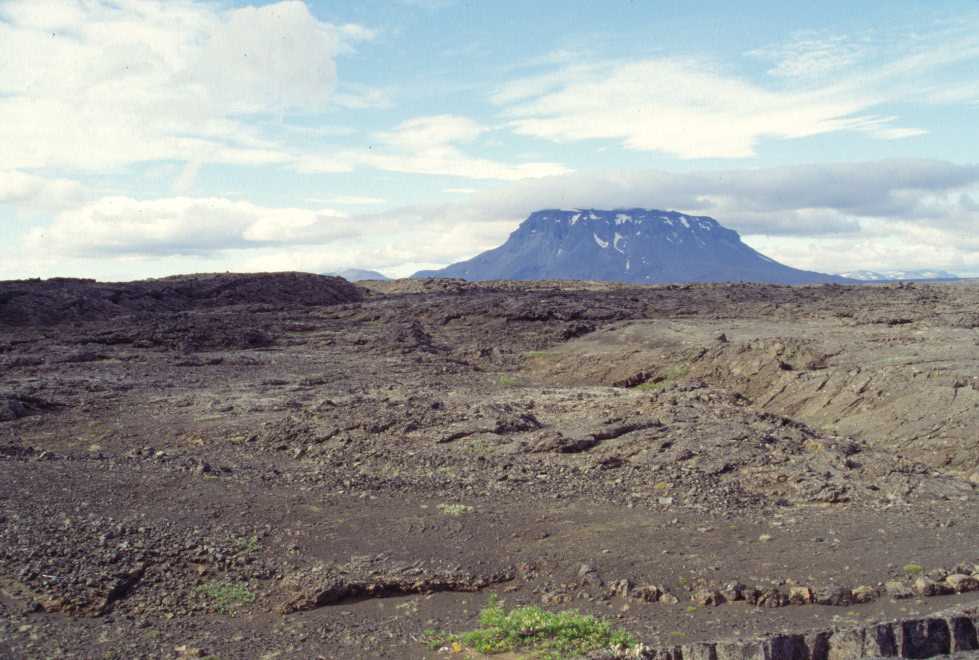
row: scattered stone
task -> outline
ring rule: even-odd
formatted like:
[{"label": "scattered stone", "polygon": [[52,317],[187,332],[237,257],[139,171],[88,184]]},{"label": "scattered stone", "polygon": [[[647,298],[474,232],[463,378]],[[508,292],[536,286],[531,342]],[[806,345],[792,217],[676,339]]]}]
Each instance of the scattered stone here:
[{"label": "scattered stone", "polygon": [[814,595],[812,589],[806,586],[791,586],[789,589],[789,603],[796,605],[807,605],[814,602]]},{"label": "scattered stone", "polygon": [[605,585],[604,581],[594,566],[590,564],[585,563],[580,565],[577,575],[581,584],[588,585],[595,587],[602,587]]},{"label": "scattered stone", "polygon": [[626,579],[621,579],[613,582],[609,585],[607,592],[609,596],[616,596],[622,598],[626,598],[630,597],[633,586],[630,580]]},{"label": "scattered stone", "polygon": [[783,607],[789,604],[789,597],[779,589],[775,588],[761,591],[753,603],[759,607],[772,608]]},{"label": "scattered stone", "polygon": [[957,592],[961,593],[966,592],[979,591],[979,579],[971,575],[957,573],[947,576],[945,580],[946,584]]},{"label": "scattered stone", "polygon": [[745,599],[744,593],[747,587],[739,582],[732,582],[727,584],[721,589],[721,593],[727,601],[739,601]]},{"label": "scattered stone", "polygon": [[661,602],[662,597],[665,595],[664,591],[655,585],[644,585],[633,588],[629,595],[634,599],[650,603]]},{"label": "scattered stone", "polygon": [[879,597],[879,590],[874,587],[866,585],[862,585],[852,589],[851,592],[852,602],[858,604],[873,602],[875,600]]},{"label": "scattered stone", "polygon": [[726,603],[726,598],[722,595],[720,591],[708,589],[701,589],[693,592],[691,596],[691,600],[701,606],[706,607],[715,607]]},{"label": "scattered stone", "polygon": [[938,582],[927,576],[920,576],[913,582],[913,588],[916,593],[923,596],[933,596],[949,594],[954,592],[954,588],[944,582]]},{"label": "scattered stone", "polygon": [[902,581],[896,580],[886,581],[884,587],[886,592],[889,597],[896,600],[906,599],[914,597],[914,591],[909,585]]}]

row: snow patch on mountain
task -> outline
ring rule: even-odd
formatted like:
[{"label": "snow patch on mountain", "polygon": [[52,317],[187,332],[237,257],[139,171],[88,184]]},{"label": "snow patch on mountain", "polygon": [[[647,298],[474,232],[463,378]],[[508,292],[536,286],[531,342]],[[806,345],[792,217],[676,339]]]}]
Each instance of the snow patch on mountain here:
[{"label": "snow patch on mountain", "polygon": [[614,234],[613,243],[613,248],[617,251],[624,254],[624,250],[620,247],[620,243],[626,239],[623,235],[616,231]]}]

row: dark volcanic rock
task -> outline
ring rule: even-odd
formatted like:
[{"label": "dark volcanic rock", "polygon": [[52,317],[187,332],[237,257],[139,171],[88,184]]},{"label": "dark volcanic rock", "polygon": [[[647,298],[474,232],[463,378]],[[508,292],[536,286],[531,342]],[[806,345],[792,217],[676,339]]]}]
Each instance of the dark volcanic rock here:
[{"label": "dark volcanic rock", "polygon": [[489,575],[479,575],[445,566],[422,563],[387,562],[363,557],[361,560],[334,566],[318,566],[288,576],[281,584],[288,598],[276,608],[284,614],[344,603],[352,599],[379,598],[441,592],[476,592],[492,585],[513,580],[513,570],[505,569]]},{"label": "dark volcanic rock", "polygon": [[[979,415],[974,333],[960,319],[979,310],[979,288],[972,284],[895,287],[736,285],[633,286],[604,282],[462,282],[439,279],[373,283],[362,301],[326,306],[337,280],[289,275],[104,285],[48,283],[0,284],[25,294],[21,324],[0,327],[0,657],[281,657],[354,659],[435,657],[426,629],[456,635],[472,629],[492,597],[507,609],[532,605],[599,616],[644,642],[628,658],[845,658],[956,653],[977,648],[975,599],[979,582],[976,431]],[[627,657],[611,648],[589,657]]]},{"label": "dark volcanic rock", "polygon": [[776,262],[742,243],[738,234],[709,217],[691,216],[672,211],[628,209],[611,211],[593,210],[544,210],[533,213],[511,235],[505,244],[466,261],[435,271],[420,271],[414,277],[460,277],[469,280],[532,280],[555,279],[596,280],[641,283],[736,281],[765,282],[788,284],[846,282],[846,278],[795,269]]},{"label": "dark volcanic rock", "polygon": [[26,395],[7,392],[0,392],[0,422],[11,421],[33,414],[56,408],[56,404],[34,397]]},{"label": "dark volcanic rock", "polygon": [[59,278],[0,282],[0,325],[53,325],[65,322],[98,320],[122,314],[137,312],[176,312],[233,305],[254,304],[281,305],[327,305],[359,301],[364,297],[361,290],[343,279],[303,273],[261,273],[257,274],[213,274],[180,276],[124,283],[100,283],[93,280]]}]

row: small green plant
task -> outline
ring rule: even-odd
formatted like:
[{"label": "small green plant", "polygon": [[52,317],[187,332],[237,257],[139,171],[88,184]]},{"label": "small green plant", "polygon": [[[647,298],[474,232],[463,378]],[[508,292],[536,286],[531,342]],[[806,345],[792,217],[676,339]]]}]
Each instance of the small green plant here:
[{"label": "small green plant", "polygon": [[689,372],[689,366],[682,364],[676,364],[668,367],[661,372],[655,377],[636,386],[634,389],[644,391],[657,390],[663,388],[672,383],[687,376]]},{"label": "small green plant", "polygon": [[537,607],[523,607],[508,611],[493,596],[480,615],[480,628],[459,635],[437,631],[426,631],[426,639],[433,649],[449,646],[454,649],[468,648],[483,654],[510,653],[524,653],[532,657],[555,660],[580,657],[594,651],[606,649],[628,649],[636,646],[638,642],[632,635],[602,619],[572,611],[553,613]]},{"label": "small green plant", "polygon": [[471,512],[475,509],[471,506],[455,503],[441,503],[437,507],[443,514],[451,516],[460,516]]},{"label": "small green plant", "polygon": [[513,386],[518,384],[519,382],[518,378],[509,374],[501,374],[498,378],[498,384],[502,386]]},{"label": "small green plant", "polygon": [[248,537],[238,537],[236,541],[236,554],[240,555],[251,554],[257,551],[259,547],[258,537],[255,535]]},{"label": "small green plant", "polygon": [[918,575],[924,572],[924,568],[922,565],[914,563],[909,563],[902,567],[903,572],[911,576]]},{"label": "small green plant", "polygon": [[204,595],[210,600],[217,611],[225,614],[234,612],[242,606],[255,602],[256,598],[255,594],[249,590],[246,584],[227,581],[214,580],[197,587],[196,591]]},{"label": "small green plant", "polygon": [[664,378],[661,380],[652,380],[646,381],[636,386],[634,389],[641,391],[648,391],[657,390],[662,388],[666,386],[667,382]]}]

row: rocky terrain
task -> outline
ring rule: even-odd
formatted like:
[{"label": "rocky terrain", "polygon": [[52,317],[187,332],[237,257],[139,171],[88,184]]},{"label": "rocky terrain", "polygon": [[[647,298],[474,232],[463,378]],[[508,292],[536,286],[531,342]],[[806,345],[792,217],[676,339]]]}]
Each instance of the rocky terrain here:
[{"label": "rocky terrain", "polygon": [[630,651],[606,649],[595,657],[746,658],[966,657],[978,648],[979,596],[979,286],[973,283],[855,286],[700,285],[640,286],[592,282],[401,280],[353,285],[340,278],[293,274],[191,276],[122,284],[63,280],[0,282],[0,657],[478,658],[471,650],[426,645],[426,630],[470,630],[488,599],[557,611],[575,609],[614,621],[642,642]]}]

